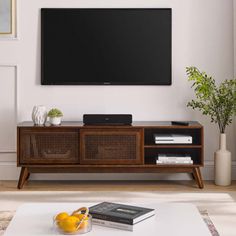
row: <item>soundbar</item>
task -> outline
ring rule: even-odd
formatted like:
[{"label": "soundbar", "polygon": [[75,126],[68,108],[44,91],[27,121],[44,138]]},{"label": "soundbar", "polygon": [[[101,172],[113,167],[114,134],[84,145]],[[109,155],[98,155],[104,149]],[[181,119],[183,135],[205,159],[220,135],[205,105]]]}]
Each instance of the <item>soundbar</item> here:
[{"label": "soundbar", "polygon": [[130,114],[84,114],[83,117],[83,121],[84,125],[131,125],[132,123],[132,115]]}]

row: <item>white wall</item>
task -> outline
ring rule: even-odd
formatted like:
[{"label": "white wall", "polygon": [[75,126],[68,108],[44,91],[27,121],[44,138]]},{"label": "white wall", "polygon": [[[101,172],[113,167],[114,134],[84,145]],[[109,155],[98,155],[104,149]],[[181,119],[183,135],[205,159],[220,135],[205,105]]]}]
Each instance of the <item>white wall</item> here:
[{"label": "white wall", "polygon": [[[206,167],[203,171],[205,178],[213,178],[213,153],[218,147],[218,131],[216,125],[210,123],[210,120],[186,107],[186,102],[193,97],[191,86],[187,80],[185,70],[186,66],[194,65],[214,76],[217,82],[227,78],[233,78],[234,71],[233,34],[233,0],[118,0],[33,0],[19,0],[17,8],[18,17],[18,40],[0,40],[0,64],[17,64],[18,68],[17,89],[17,117],[18,121],[30,120],[33,105],[44,104],[49,108],[54,107],[60,107],[65,115],[64,120],[81,120],[84,113],[133,113],[133,120],[198,120],[205,126],[205,151]],[[173,82],[172,86],[44,86],[40,86],[40,11],[41,7],[157,7],[172,7],[172,56],[172,76]],[[17,174],[12,154],[8,161],[5,154],[0,155],[0,179],[15,178]],[[234,130],[228,127],[228,149],[232,152],[234,160],[236,151]],[[142,175],[141,178],[157,178],[152,175]],[[80,175],[80,178],[87,178],[93,175]],[[0,117],[1,120],[7,121],[8,117]],[[6,94],[9,88],[6,82],[5,89]],[[107,175],[112,178],[120,175]],[[133,175],[136,179],[141,175]],[[98,179],[102,175],[95,175]],[[41,178],[40,174],[35,177]]]},{"label": "white wall", "polygon": [[[236,0],[234,0],[233,5],[234,3],[234,8],[233,6],[234,12],[234,26],[233,24],[234,32],[234,77],[236,80]],[[236,150],[236,118],[235,116],[234,123],[234,146]]]},{"label": "white wall", "polygon": [[[234,21],[233,27],[234,31],[234,79],[236,79],[236,0],[234,0],[233,5],[233,9],[234,15],[233,13]],[[236,155],[236,115],[234,118],[234,141],[233,145],[235,149],[235,153],[234,158]],[[236,168],[234,171],[236,172]]]}]

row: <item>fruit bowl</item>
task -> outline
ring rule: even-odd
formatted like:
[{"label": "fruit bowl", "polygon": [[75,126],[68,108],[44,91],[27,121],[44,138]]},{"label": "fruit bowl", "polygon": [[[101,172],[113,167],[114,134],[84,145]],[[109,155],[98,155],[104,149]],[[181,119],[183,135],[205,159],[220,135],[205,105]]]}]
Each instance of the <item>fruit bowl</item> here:
[{"label": "fruit bowl", "polygon": [[72,235],[83,234],[88,232],[91,231],[92,227],[92,217],[88,212],[88,208],[83,207],[70,214],[70,215],[66,212],[62,212],[56,215],[53,220],[53,225],[55,230],[61,234],[66,235]]}]

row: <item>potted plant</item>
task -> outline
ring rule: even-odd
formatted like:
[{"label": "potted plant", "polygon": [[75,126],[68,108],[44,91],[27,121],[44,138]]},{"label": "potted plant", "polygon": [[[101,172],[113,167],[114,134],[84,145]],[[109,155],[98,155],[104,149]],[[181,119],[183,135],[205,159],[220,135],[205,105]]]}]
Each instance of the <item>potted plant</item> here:
[{"label": "potted plant", "polygon": [[61,123],[61,118],[63,115],[63,114],[59,109],[55,108],[51,109],[48,113],[49,121],[52,125],[60,125]]},{"label": "potted plant", "polygon": [[201,72],[195,67],[187,67],[186,70],[188,76],[188,80],[193,82],[192,86],[196,95],[196,99],[188,102],[187,106],[197,109],[201,111],[203,115],[207,115],[211,117],[211,122],[217,123],[219,128],[220,134],[220,145],[219,150],[215,152],[214,158],[215,166],[215,184],[217,185],[226,186],[231,184],[231,153],[226,150],[226,138],[225,129],[232,121],[233,116],[236,114],[236,80],[226,80],[217,86],[214,79],[206,74],[205,72]]}]

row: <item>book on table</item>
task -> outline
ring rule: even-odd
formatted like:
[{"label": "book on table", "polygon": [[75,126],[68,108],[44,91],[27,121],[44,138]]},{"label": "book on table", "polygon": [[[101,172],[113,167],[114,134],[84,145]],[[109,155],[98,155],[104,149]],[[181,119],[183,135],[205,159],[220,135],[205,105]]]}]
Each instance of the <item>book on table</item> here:
[{"label": "book on table", "polygon": [[132,231],[135,224],[136,224],[154,215],[155,215],[155,210],[153,209],[136,206],[107,202],[103,202],[89,208],[89,211],[92,216],[92,220],[94,224],[121,229]]}]

